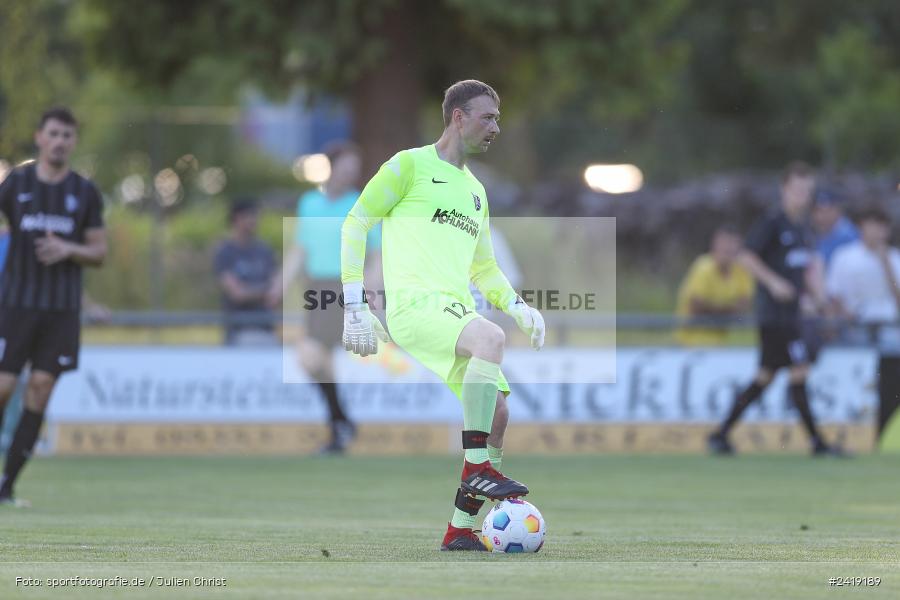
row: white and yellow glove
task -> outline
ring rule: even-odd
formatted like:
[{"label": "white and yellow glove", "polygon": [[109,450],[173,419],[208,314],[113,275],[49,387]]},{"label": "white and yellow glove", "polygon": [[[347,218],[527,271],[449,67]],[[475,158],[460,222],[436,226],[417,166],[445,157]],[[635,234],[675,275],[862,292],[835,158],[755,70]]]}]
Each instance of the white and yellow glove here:
[{"label": "white and yellow glove", "polygon": [[362,284],[345,284],[344,289],[344,324],[342,340],[345,349],[361,356],[374,355],[378,350],[378,339],[386,343],[391,340],[381,322],[370,310],[366,302]]},{"label": "white and yellow glove", "polygon": [[545,325],[543,317],[538,310],[528,306],[518,295],[515,300],[511,302],[507,309],[507,314],[513,318],[521,331],[530,337],[531,346],[536,350],[540,350],[544,344],[545,334]]}]

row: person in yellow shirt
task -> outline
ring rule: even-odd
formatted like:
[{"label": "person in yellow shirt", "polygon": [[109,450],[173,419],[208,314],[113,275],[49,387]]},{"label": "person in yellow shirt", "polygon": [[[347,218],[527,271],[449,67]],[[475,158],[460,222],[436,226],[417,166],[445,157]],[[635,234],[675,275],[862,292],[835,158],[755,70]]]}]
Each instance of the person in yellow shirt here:
[{"label": "person in yellow shirt", "polygon": [[[742,240],[737,230],[730,226],[722,226],[715,231],[712,239],[710,252],[697,257],[690,268],[680,287],[676,312],[678,317],[684,320],[700,317],[715,317],[738,316],[749,311],[753,290],[753,278],[736,260],[742,248]],[[676,340],[683,345],[697,346],[702,345],[721,345],[728,334],[726,328],[713,326],[683,326],[676,333]]]}]

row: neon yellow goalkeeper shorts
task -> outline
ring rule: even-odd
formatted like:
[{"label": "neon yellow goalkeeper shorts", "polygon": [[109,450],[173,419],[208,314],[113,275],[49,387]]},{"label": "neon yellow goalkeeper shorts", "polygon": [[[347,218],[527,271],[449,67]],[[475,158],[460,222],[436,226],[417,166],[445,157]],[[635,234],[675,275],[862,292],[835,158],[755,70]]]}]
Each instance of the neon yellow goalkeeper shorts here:
[{"label": "neon yellow goalkeeper shorts", "polygon": [[[467,302],[463,302],[456,296],[436,293],[392,310],[389,301],[387,315],[389,332],[394,342],[444,381],[457,397],[461,398],[463,378],[469,359],[456,355],[456,344],[463,329],[474,319],[484,318],[476,312],[470,294]],[[498,383],[499,390],[508,394],[511,389],[502,371]]]}]

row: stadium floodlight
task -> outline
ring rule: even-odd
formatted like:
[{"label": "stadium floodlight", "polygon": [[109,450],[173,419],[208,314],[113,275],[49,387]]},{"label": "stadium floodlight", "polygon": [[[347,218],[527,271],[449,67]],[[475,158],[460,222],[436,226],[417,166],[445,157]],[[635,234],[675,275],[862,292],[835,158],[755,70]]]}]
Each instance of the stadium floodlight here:
[{"label": "stadium floodlight", "polygon": [[294,163],[292,171],[296,179],[302,182],[310,182],[316,184],[321,184],[329,179],[331,172],[331,166],[328,157],[324,154],[319,153],[315,154],[303,155],[297,158]]},{"label": "stadium floodlight", "polygon": [[643,174],[637,166],[630,164],[594,164],[585,168],[584,179],[587,185],[594,191],[615,194],[630,193],[641,189],[643,182]]}]

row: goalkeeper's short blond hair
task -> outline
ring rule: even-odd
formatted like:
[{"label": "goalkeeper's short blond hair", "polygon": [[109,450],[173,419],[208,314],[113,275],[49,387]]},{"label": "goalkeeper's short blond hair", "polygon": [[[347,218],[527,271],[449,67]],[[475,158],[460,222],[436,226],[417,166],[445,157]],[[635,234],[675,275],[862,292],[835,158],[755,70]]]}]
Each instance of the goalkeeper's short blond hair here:
[{"label": "goalkeeper's short blond hair", "polygon": [[500,101],[499,97],[495,90],[489,85],[478,80],[470,79],[456,82],[445,91],[444,98],[442,105],[443,117],[445,127],[449,125],[452,117],[453,110],[459,108],[468,114],[469,109],[468,102],[474,98],[485,95],[491,98],[499,107]]}]

